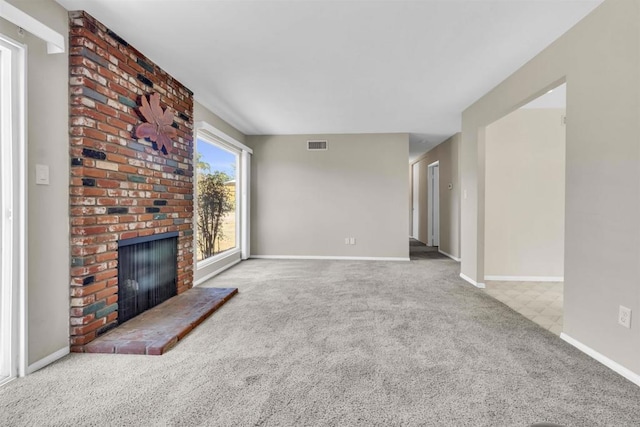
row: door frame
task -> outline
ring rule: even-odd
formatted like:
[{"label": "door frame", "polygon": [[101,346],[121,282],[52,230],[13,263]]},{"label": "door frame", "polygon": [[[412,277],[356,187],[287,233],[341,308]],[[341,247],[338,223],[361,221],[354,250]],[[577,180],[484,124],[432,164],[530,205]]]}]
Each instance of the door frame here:
[{"label": "door frame", "polygon": [[420,215],[419,206],[419,193],[420,189],[419,180],[419,171],[420,169],[419,162],[417,162],[412,165],[411,173],[412,171],[412,193],[411,216],[411,237],[419,241],[419,219]]},{"label": "door frame", "polygon": [[26,172],[27,168],[26,141],[26,46],[0,33],[0,66],[4,77],[0,77],[0,119],[2,123],[0,134],[1,165],[0,220],[2,247],[0,258],[2,265],[0,281],[1,302],[2,306],[0,322],[2,345],[2,355],[6,367],[0,375],[0,385],[26,374],[28,362],[26,333],[27,329],[26,282],[27,263],[26,226],[27,190]]},{"label": "door frame", "polygon": [[[427,230],[428,238],[428,246],[439,246],[440,230],[440,207],[439,174],[439,161],[436,161],[428,165],[427,182],[428,206],[428,226]],[[437,176],[433,174],[437,172]],[[437,178],[434,181],[434,176]]]}]

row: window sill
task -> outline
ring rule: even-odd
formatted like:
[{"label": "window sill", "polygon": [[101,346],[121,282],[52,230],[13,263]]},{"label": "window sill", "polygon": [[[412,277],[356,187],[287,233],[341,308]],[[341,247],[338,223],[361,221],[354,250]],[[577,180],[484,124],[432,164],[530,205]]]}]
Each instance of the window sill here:
[{"label": "window sill", "polygon": [[241,253],[241,249],[237,248],[226,251],[222,253],[218,254],[196,263],[196,270],[204,269],[220,261]]}]

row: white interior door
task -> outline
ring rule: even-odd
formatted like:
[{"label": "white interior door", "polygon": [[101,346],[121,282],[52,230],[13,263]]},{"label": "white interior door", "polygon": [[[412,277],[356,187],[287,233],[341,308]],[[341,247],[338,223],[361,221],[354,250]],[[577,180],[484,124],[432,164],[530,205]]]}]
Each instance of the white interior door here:
[{"label": "white interior door", "polygon": [[412,167],[412,231],[411,235],[414,239],[418,239],[419,233],[419,168],[419,164],[415,163]]},{"label": "white interior door", "polygon": [[436,162],[428,166],[428,206],[429,204],[428,213],[428,244],[431,246],[439,246],[439,233],[440,229],[439,212],[439,163]]}]

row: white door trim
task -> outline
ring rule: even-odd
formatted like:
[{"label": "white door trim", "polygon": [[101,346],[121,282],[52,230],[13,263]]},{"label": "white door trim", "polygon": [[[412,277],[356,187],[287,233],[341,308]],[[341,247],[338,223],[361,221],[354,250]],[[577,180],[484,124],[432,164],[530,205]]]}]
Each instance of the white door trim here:
[{"label": "white door trim", "polygon": [[[427,234],[428,236],[427,241],[428,246],[439,246],[439,191],[433,192],[434,185],[434,181],[432,177],[432,174],[436,166],[438,167],[438,178],[435,184],[439,183],[439,161],[436,161],[428,165],[427,174],[427,178],[428,210],[428,225]],[[437,232],[434,233],[434,222],[436,222],[437,228]]]},{"label": "white door trim", "polygon": [[28,360],[26,284],[27,278],[26,210],[27,206],[26,163],[26,46],[0,34],[0,40],[2,75],[8,78],[0,80],[0,94],[2,129],[1,159],[3,172],[0,217],[0,223],[3,228],[2,236],[4,252],[2,256],[2,293],[3,313],[8,313],[0,325],[3,329],[2,334],[11,344],[7,370],[9,377],[22,376],[26,374]]},{"label": "white door trim", "polygon": [[419,193],[420,189],[419,180],[419,172],[420,166],[418,161],[412,165],[412,206],[411,204],[412,226],[411,235],[414,239],[419,240]]}]

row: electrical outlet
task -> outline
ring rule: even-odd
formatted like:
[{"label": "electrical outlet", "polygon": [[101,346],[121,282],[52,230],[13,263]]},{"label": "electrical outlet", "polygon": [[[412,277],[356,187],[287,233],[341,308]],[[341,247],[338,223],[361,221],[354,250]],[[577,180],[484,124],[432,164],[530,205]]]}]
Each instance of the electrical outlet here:
[{"label": "electrical outlet", "polygon": [[350,244],[350,240],[349,237],[345,237],[344,240],[345,245],[349,245]]},{"label": "electrical outlet", "polygon": [[631,317],[632,311],[628,308],[623,306],[619,306],[619,308],[618,323],[622,326],[629,328],[631,327]]},{"label": "electrical outlet", "polygon": [[354,237],[350,237],[350,243],[351,245],[355,245],[356,243],[356,241]]}]

